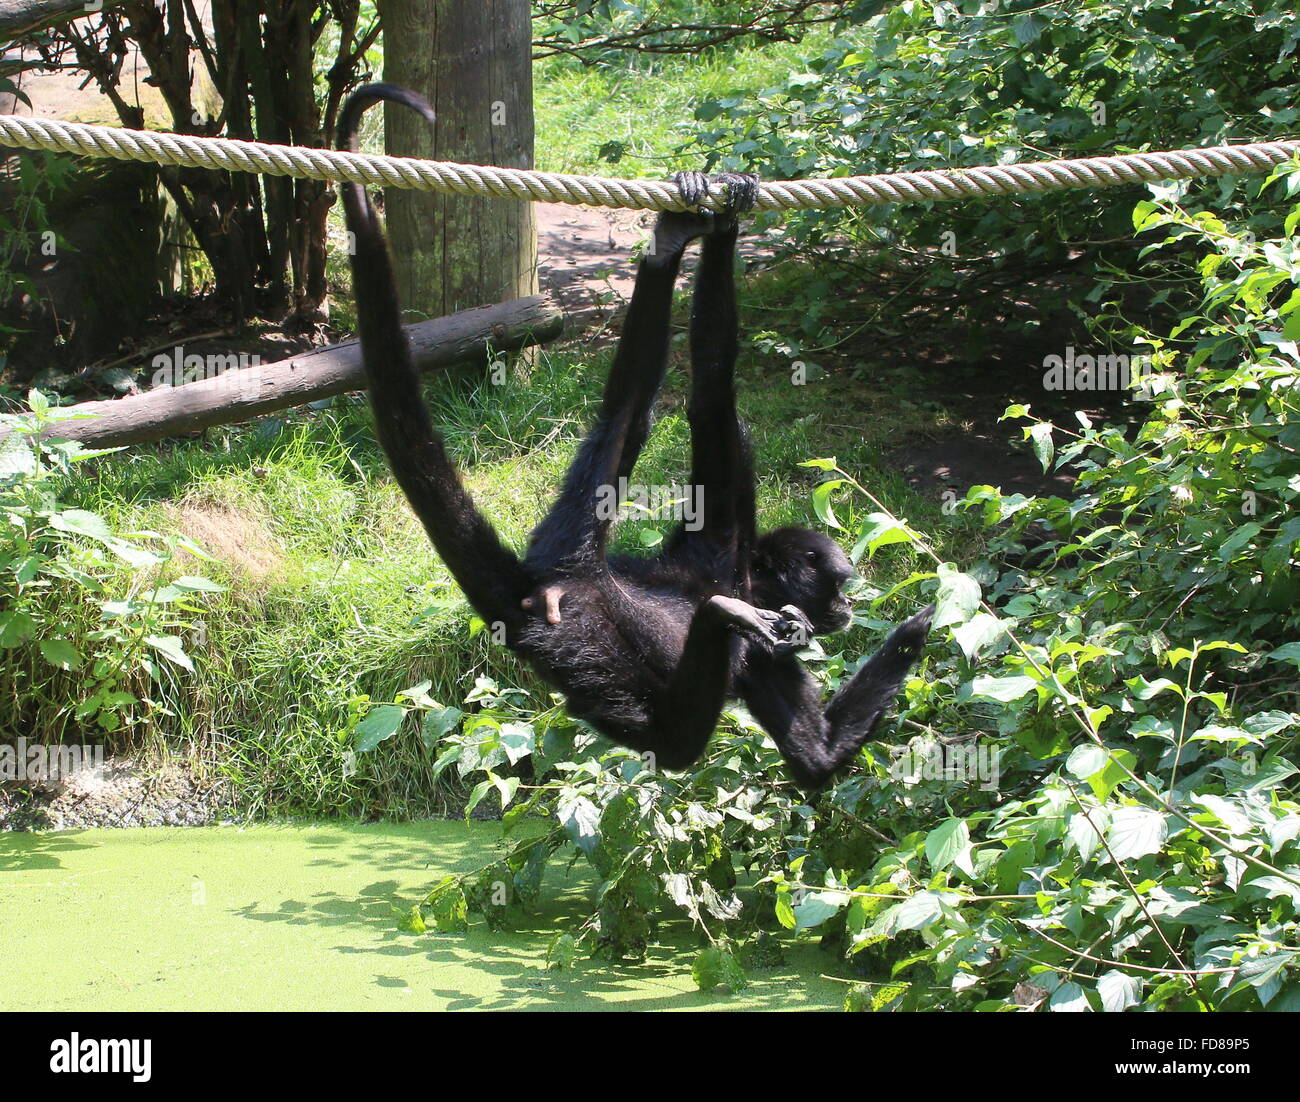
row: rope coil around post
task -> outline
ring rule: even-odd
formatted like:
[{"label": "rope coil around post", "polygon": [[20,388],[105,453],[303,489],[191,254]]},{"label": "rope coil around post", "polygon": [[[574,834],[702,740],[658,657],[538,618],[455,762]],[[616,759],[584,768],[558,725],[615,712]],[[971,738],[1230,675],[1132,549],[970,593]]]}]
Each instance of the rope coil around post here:
[{"label": "rope coil around post", "polygon": [[[0,117],[0,146],[63,152],[128,161],[247,172],[419,190],[627,209],[686,210],[675,185],[666,182],[601,178],[336,151],[72,123],[9,115]],[[1300,156],[1300,139],[1230,146],[947,170],[936,170],[760,184],[755,210],[797,210],[922,201],[937,201],[1248,173],[1266,170]],[[716,210],[721,202],[712,197],[703,206]]]}]

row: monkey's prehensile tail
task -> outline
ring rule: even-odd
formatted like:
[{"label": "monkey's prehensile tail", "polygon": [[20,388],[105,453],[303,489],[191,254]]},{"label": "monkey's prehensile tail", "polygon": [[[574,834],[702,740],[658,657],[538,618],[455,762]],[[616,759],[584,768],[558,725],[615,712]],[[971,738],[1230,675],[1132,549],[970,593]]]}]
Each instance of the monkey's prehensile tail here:
[{"label": "monkey's prehensile tail", "polygon": [[[425,406],[401,317],[391,256],[379,219],[362,184],[341,184],[347,227],[352,237],[351,264],[361,346],[378,438],[398,482],[438,552],[475,609],[485,620],[504,622],[508,633],[524,616],[520,603],[535,586],[530,574],[502,541],[466,491]],[[412,108],[432,124],[435,112],[420,95],[393,85],[376,83],[363,86],[347,99],[340,114],[338,148],[357,152],[357,130],[363,112],[375,103],[386,101]]]}]

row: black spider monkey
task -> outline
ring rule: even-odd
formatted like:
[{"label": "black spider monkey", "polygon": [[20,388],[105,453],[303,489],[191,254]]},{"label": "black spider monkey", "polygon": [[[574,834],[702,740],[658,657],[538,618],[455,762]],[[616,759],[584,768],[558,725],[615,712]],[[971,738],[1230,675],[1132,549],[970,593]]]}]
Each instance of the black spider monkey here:
[{"label": "black spider monkey", "polygon": [[[841,588],[855,573],[845,553],[825,535],[794,526],[756,535],[753,468],[746,430],[736,415],[733,371],[738,345],[733,259],[739,216],[756,198],[757,178],[725,173],[712,179],[727,192],[725,212],[667,212],[659,215],[650,249],[642,261],[597,420],[583,441],[549,513],[534,530],[523,561],[505,546],[465,490],[424,405],[401,321],[388,245],[363,185],[342,184],[347,226],[355,238],[352,267],[360,336],[379,441],[411,506],[478,615],[504,628],[506,644],[567,696],[567,709],[619,744],[653,754],[656,766],[684,770],[701,756],[727,698],[739,696],[778,745],[796,782],[808,789],[819,787],[854,757],[896,695],[926,639],[933,605],[899,625],[823,709],[817,684],[794,656],[811,634],[841,630],[852,618]],[[606,556],[611,517],[597,503],[630,474],[650,430],[652,409],[667,366],[673,289],[684,249],[695,238],[703,238],[689,330],[692,377],[689,405],[693,485],[704,495],[698,531],[681,524],[654,558]],[[353,93],[341,112],[339,148],[354,150],[361,113],[379,100],[402,104],[433,122],[434,113],[421,97],[393,85],[370,84]],[[696,207],[709,193],[710,178],[688,172],[675,178],[687,202]]]}]

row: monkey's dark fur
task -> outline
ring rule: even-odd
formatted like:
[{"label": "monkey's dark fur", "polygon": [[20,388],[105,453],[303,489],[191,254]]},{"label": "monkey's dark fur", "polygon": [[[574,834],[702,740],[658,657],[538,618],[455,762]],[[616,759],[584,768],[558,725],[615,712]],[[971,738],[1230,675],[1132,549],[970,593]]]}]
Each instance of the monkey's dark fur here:
[{"label": "monkey's dark fur", "polygon": [[[728,174],[714,179],[728,191],[727,213],[664,213],[658,219],[651,248],[641,265],[597,419],[568,471],[555,504],[533,533],[523,561],[504,545],[466,492],[425,407],[401,322],[390,255],[377,217],[361,184],[342,185],[347,224],[355,239],[352,266],[361,342],[379,440],[411,506],[478,615],[504,627],[506,644],[567,696],[567,707],[615,742],[654,755],[658,767],[684,770],[700,757],[727,698],[739,696],[775,741],[797,783],[814,789],[854,757],[896,695],[926,639],[932,607],[899,625],[867,663],[842,686],[823,711],[817,684],[793,655],[811,634],[841,630],[851,619],[841,587],[855,573],[844,551],[818,532],[792,527],[756,535],[752,461],[746,432],[735,411],[733,371],[738,347],[733,258],[739,213],[753,204],[755,178]],[[703,496],[699,530],[678,527],[655,558],[605,557],[610,521],[596,506],[606,489],[628,476],[648,436],[654,402],[667,367],[673,289],[684,248],[695,238],[703,239],[690,330],[692,483]],[[340,148],[356,150],[356,128],[364,109],[383,99],[402,104],[433,120],[433,112],[419,96],[391,85],[371,84],[355,92],[340,114]],[[707,196],[710,180],[695,172],[677,179],[693,204]]]}]

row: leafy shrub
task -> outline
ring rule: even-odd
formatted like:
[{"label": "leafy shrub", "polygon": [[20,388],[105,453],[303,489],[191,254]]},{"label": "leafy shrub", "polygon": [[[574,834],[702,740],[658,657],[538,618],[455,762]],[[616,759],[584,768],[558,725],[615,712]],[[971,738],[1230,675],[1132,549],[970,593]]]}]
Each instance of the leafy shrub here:
[{"label": "leafy shrub", "polygon": [[0,442],[0,701],[0,736],[37,736],[54,742],[65,734],[85,731],[118,732],[138,726],[165,707],[160,690],[172,682],[176,670],[193,671],[182,637],[204,593],[220,591],[221,587],[199,576],[182,576],[160,585],[160,575],[180,548],[200,557],[203,551],[185,539],[167,539],[154,532],[114,532],[99,514],[66,505],[59,497],[72,465],[106,452],[89,451],[77,442],[45,439],[51,426],[68,417],[36,390],[29,395],[31,413],[0,415],[0,428],[9,432]]},{"label": "leafy shrub", "polygon": [[[707,98],[695,110],[699,129],[688,148],[711,164],[783,179],[956,168],[1292,137],[1297,120],[1295,63],[1300,19],[1289,0],[1229,0],[1209,6],[1190,0],[953,3],[891,4],[870,18],[844,19],[832,43],[768,88]],[[1047,311],[1068,310],[1083,320],[1092,315],[1108,281],[1136,269],[1136,251],[1126,236],[1126,213],[1143,192],[1140,185],[982,198],[978,203],[913,203],[782,214],[782,242],[816,258],[819,271],[802,281],[782,336],[787,343],[824,348],[829,332],[857,320],[843,305],[865,278],[877,283],[882,266],[906,268],[903,304],[937,290],[960,317],[956,333],[973,359],[1006,346],[1008,334],[1036,332]],[[1223,179],[1195,182],[1196,193],[1235,215],[1261,224],[1275,213],[1248,181]],[[1050,289],[1028,300],[1040,308],[1003,311],[1000,297],[984,293],[995,273],[1005,272],[1022,303],[1027,282],[1053,276]],[[893,309],[872,323],[875,333],[888,332]]]},{"label": "leafy shrub", "polygon": [[[1300,270],[1294,209],[1275,239],[1260,242],[1211,215],[1184,210],[1170,189],[1153,189],[1157,199],[1137,206],[1134,225],[1198,274],[1201,306],[1168,334],[1134,331],[1152,351],[1149,404],[1131,432],[1078,417],[1078,431],[1034,419],[1028,404],[1010,407],[1046,466],[1070,461],[1080,473],[1074,498],[1029,498],[974,486],[955,518],[982,534],[988,557],[966,566],[938,561],[921,535],[828,459],[809,464],[833,474],[814,491],[814,509],[834,527],[833,498],[861,494],[876,507],[854,534],[855,559],[898,545],[922,548],[935,562],[886,592],[864,589],[858,607],[864,617],[904,590],[937,602],[938,630],[923,668],[907,682],[901,714],[835,786],[809,802],[784,779],[776,750],[737,707],[697,770],[677,777],[653,773],[636,754],[602,745],[554,705],[482,680],[472,697],[479,711],[463,718],[412,690],[374,722],[380,738],[398,727],[407,709],[422,712],[439,765],[479,780],[471,803],[497,792],[512,843],[499,862],[436,886],[405,926],[462,929],[475,912],[494,925],[535,898],[552,855],[585,859],[600,881],[593,915],[556,952],[566,957],[577,946],[618,958],[644,956],[660,910],[670,905],[691,918],[708,944],[693,970],[701,988],[744,984],[743,966],[762,960],[770,929],[817,932],[867,978],[845,998],[850,1009],[1300,1009],[1300,807],[1295,800],[1300,653],[1295,564],[1300,542],[1300,429],[1292,420],[1300,390]],[[812,664],[832,687],[853,663],[817,652]],[[535,780],[525,784],[511,768],[529,755]],[[1300,186],[1296,170],[1274,176],[1292,197]]]}]

